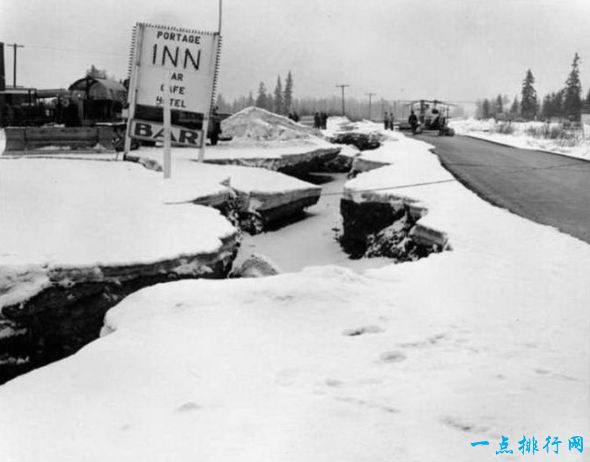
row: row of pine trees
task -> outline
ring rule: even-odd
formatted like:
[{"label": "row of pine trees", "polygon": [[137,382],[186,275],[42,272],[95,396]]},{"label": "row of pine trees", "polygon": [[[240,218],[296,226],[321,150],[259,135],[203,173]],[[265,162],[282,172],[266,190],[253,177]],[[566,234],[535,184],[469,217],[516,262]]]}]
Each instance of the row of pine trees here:
[{"label": "row of pine trees", "polygon": [[269,91],[264,82],[260,82],[256,98],[255,99],[251,91],[247,97],[243,96],[236,99],[231,103],[227,102],[220,93],[217,99],[217,105],[220,112],[230,112],[234,113],[246,107],[253,106],[259,107],[278,114],[287,115],[293,111],[293,77],[291,71],[289,71],[283,83],[281,76],[277,76],[274,92]]},{"label": "row of pine trees", "polygon": [[528,69],[522,84],[520,100],[516,96],[511,104],[507,96],[498,95],[495,99],[477,101],[476,117],[482,119],[497,118],[495,119],[549,120],[556,118],[576,122],[580,121],[582,110],[590,110],[590,89],[585,99],[583,97],[579,68],[580,58],[576,52],[572,63],[571,69],[564,86],[561,90],[547,94],[540,103],[534,86],[535,80],[532,70]]}]

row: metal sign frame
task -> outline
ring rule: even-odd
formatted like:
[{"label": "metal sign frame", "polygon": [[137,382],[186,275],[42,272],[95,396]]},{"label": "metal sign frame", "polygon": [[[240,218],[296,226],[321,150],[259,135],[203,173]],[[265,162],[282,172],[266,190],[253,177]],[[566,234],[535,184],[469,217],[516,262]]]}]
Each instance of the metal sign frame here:
[{"label": "metal sign frame", "polygon": [[[153,107],[161,107],[164,111],[164,143],[165,147],[164,164],[170,159],[170,118],[171,104],[187,112],[203,115],[198,158],[201,162],[204,158],[205,143],[211,109],[215,100],[221,48],[221,32],[210,32],[146,23],[137,23],[133,30],[129,67],[128,120],[125,141],[125,157],[129,152],[133,135],[131,128],[138,104]],[[187,145],[176,138],[171,144]],[[165,173],[171,170],[166,164],[164,168]],[[171,99],[171,90],[176,97]]]}]

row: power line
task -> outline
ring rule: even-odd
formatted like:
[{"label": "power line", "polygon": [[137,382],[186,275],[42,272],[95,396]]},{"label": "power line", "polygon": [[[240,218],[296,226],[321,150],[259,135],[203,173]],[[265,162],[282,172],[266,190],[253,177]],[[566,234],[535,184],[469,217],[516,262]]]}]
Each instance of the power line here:
[{"label": "power line", "polygon": [[80,53],[93,54],[99,54],[115,56],[122,57],[128,57],[128,54],[116,53],[102,51],[94,50],[88,50],[78,49],[66,48],[54,47],[35,45],[27,45],[28,48],[42,49],[58,51],[63,51]]},{"label": "power line", "polygon": [[368,112],[369,110],[369,115],[368,120],[371,120],[371,106],[372,96],[376,95],[376,93],[365,93],[369,98],[369,107]]},{"label": "power line", "polygon": [[351,86],[348,84],[339,84],[341,85],[336,85],[337,88],[341,88],[342,100],[342,116],[345,116],[345,107],[344,90],[345,88]]},{"label": "power line", "polygon": [[[355,190],[350,192],[358,193],[371,192],[376,191],[397,189],[401,189],[413,187],[425,186],[444,183],[456,182],[458,180],[452,179],[446,179],[448,180],[443,180],[427,182],[409,184],[393,186],[384,187],[367,189],[361,190]],[[345,191],[340,191],[342,192],[322,193],[322,196],[343,195]]]}]

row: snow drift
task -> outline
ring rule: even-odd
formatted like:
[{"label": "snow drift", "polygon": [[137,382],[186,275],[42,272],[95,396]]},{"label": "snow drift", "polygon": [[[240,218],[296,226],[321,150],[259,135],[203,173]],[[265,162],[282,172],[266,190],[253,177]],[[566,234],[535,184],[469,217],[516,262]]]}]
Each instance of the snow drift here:
[{"label": "snow drift", "polygon": [[249,140],[258,142],[265,141],[308,141],[318,133],[317,131],[293,121],[288,118],[257,107],[248,107],[229,117],[222,122],[222,126],[223,134],[231,136],[238,141],[244,141]]}]

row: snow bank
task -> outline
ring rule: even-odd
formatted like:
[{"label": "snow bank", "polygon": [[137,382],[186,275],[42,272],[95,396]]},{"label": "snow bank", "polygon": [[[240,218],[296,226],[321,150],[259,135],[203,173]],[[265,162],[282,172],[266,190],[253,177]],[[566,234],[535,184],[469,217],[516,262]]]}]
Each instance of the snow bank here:
[{"label": "snow bank", "polygon": [[[182,184],[191,181],[198,185],[201,181],[208,182],[223,183],[240,192],[247,195],[260,194],[279,195],[311,190],[319,193],[320,189],[314,185],[278,172],[260,168],[231,165],[221,165],[197,162],[197,151],[192,149],[172,148],[173,161],[172,166],[172,183],[178,182]],[[155,165],[160,166],[162,162],[162,150],[158,148],[143,148],[133,152],[133,156],[143,160],[147,159]],[[207,147],[207,157],[211,151]]]},{"label": "snow bank", "polygon": [[215,252],[221,245],[221,240],[236,231],[219,212],[211,208],[188,205],[165,205],[170,202],[183,202],[224,190],[223,185],[209,181],[191,181],[165,182],[160,175],[133,164],[118,162],[35,159],[1,159],[0,164],[0,222],[4,223],[0,228],[0,306],[13,303],[16,291],[21,298],[24,287],[30,287],[33,293],[46,283],[45,274],[58,268],[91,268],[102,266],[145,264],[189,254]]},{"label": "snow bank", "polygon": [[351,128],[351,121],[347,117],[339,116],[332,116],[327,119],[326,125],[326,130],[322,130],[322,134],[327,137],[333,136],[334,134]]},{"label": "snow bank", "polygon": [[346,157],[351,158],[357,157],[360,153],[361,151],[356,147],[352,145],[343,145],[339,155],[342,156]]},{"label": "snow bank", "polygon": [[[111,333],[70,358],[14,380],[0,388],[0,452],[3,461],[153,460],[300,461],[497,461],[500,438],[506,436],[516,459],[518,442],[525,435],[537,437],[541,449],[546,436],[557,436],[563,441],[556,459],[583,461],[585,454],[567,450],[567,438],[576,435],[588,436],[590,429],[590,354],[588,340],[590,286],[586,283],[590,246],[578,240],[489,205],[455,181],[397,189],[408,184],[450,179],[426,145],[412,139],[411,150],[399,149],[405,141],[385,143],[391,165],[358,176],[347,185],[348,194],[360,194],[365,187],[390,189],[373,194],[402,194],[427,206],[426,220],[448,233],[454,249],[413,263],[395,265],[361,275],[336,267],[318,267],[298,273],[251,280],[185,281],[154,286],[131,295],[108,313],[106,324]],[[471,447],[470,442],[489,440],[490,446]]]},{"label": "snow bank", "polygon": [[[570,146],[571,142],[567,140],[552,139],[530,136],[531,131],[541,133],[553,129],[559,129],[561,124],[553,123],[548,125],[542,122],[513,122],[509,125],[513,133],[509,134],[496,132],[500,126],[494,119],[484,120],[467,119],[465,120],[453,120],[448,124],[455,129],[457,134],[469,136],[522,149],[546,151],[581,159],[590,160],[590,126],[586,125],[584,131],[585,137],[579,140],[575,146]],[[505,121],[501,124],[506,125]]]},{"label": "snow bank", "polygon": [[[215,181],[223,184],[236,193],[238,211],[244,220],[242,228],[252,232],[259,232],[267,226],[270,222],[279,220],[300,212],[304,208],[317,202],[321,193],[321,188],[317,186],[270,169],[227,164],[218,164],[201,163],[196,161],[196,150],[179,148],[173,150],[172,183],[177,181],[184,182]],[[154,167],[160,167],[162,155],[161,149],[155,149],[143,148],[132,155],[141,163],[148,164]],[[252,215],[258,216],[262,220],[254,225],[247,222]],[[284,161],[278,159],[278,163],[284,167],[291,165],[290,160]],[[268,159],[264,159],[263,165],[267,165]],[[246,164],[253,163],[247,160]]]},{"label": "snow bank", "polygon": [[222,130],[224,135],[233,137],[235,141],[241,144],[248,142],[291,141],[295,140],[299,142],[304,142],[314,138],[317,131],[301,124],[295,122],[288,118],[257,107],[248,107],[222,121]]},{"label": "snow bank", "polygon": [[377,123],[365,120],[358,122],[351,122],[348,118],[339,116],[329,117],[327,123],[327,130],[322,130],[322,134],[328,138],[330,138],[340,133],[350,132],[353,131],[357,133],[370,134],[382,134],[382,124]]}]

